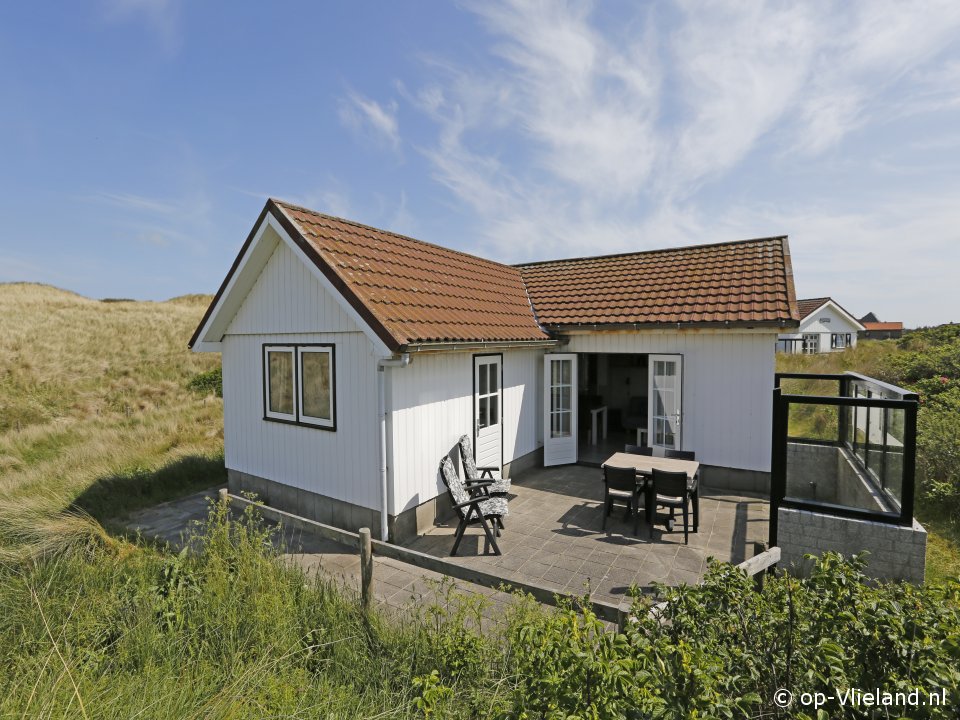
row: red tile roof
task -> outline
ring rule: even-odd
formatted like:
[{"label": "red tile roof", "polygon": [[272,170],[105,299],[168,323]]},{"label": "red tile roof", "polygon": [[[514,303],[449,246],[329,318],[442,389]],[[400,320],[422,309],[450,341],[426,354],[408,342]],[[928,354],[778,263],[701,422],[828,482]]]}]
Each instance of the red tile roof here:
[{"label": "red tile roof", "polygon": [[867,331],[898,331],[903,329],[903,322],[861,322]]},{"label": "red tile roof", "polygon": [[804,319],[816,311],[826,303],[830,302],[848,316],[851,321],[863,325],[863,323],[847,311],[836,301],[829,297],[820,298],[798,299],[797,302],[800,320]]},{"label": "red tile roof", "polygon": [[273,201],[295,231],[315,252],[317,257],[342,283],[341,291],[368,313],[368,318],[392,348],[415,343],[446,342],[541,341],[551,339],[536,323],[518,269],[415,239],[326,215],[279,201]]},{"label": "red tile roof", "polygon": [[616,255],[526,264],[520,266],[526,287],[540,322],[546,326],[609,324],[729,324],[795,324],[799,318],[793,287],[789,250],[785,237],[770,238]]},{"label": "red tile roof", "polygon": [[268,213],[282,225],[290,237],[392,351],[420,343],[537,342],[552,340],[545,327],[584,324],[796,324],[798,318],[787,239],[782,237],[617,255],[510,266],[270,199],[189,343],[193,348]]},{"label": "red tile roof", "polygon": [[799,299],[798,298],[797,303],[799,315],[801,320],[805,318],[820,308],[826,303],[831,301],[831,297],[823,297],[821,298]]}]

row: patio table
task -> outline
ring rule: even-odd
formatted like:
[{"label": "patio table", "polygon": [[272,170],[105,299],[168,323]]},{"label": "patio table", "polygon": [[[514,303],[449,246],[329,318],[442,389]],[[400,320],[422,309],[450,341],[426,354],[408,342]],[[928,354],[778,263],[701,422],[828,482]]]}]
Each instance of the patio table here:
[{"label": "patio table", "polygon": [[688,477],[687,488],[691,495],[694,519],[694,532],[697,532],[699,523],[699,485],[698,480],[699,462],[694,460],[687,460],[639,455],[630,453],[617,452],[605,460],[601,467],[633,468],[637,473],[639,482],[643,482],[646,521],[652,524],[653,498],[653,489],[650,480],[654,469],[676,472],[686,472]]}]

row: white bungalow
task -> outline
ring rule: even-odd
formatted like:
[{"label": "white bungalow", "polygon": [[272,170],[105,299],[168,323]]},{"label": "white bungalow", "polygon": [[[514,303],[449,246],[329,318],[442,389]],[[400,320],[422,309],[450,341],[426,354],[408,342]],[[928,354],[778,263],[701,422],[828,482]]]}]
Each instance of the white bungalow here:
[{"label": "white bungalow", "polygon": [[777,334],[798,324],[789,252],[785,237],[509,266],[269,199],[189,344],[195,351],[223,353],[225,458],[231,491],[254,491],[273,506],[345,528],[371,527],[375,534],[402,543],[450,512],[438,471],[440,457],[452,453],[461,434],[471,435],[479,466],[496,466],[508,477],[528,467],[601,460],[626,442],[696,451],[705,484],[763,491],[769,484],[774,351]]},{"label": "white bungalow", "polygon": [[812,354],[842,351],[849,347],[856,347],[858,335],[865,330],[864,325],[832,299],[828,297],[797,300],[797,305],[800,317],[800,325],[795,332],[781,334],[777,341],[777,350],[782,352]]}]

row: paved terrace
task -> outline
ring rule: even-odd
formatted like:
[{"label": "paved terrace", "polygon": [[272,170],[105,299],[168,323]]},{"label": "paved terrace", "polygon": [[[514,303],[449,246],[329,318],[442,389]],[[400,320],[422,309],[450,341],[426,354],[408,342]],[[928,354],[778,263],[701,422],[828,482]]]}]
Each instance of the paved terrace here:
[{"label": "paved terrace", "polygon": [[[617,507],[601,530],[603,489],[600,469],[580,465],[531,470],[514,478],[507,527],[499,541],[503,556],[483,555],[484,537],[479,525],[468,528],[456,558],[448,558],[457,524],[451,520],[407,545],[414,549],[495,574],[509,575],[534,584],[581,595],[589,586],[593,599],[617,605],[633,582],[644,588],[654,582],[673,584],[697,582],[705,571],[707,557],[738,563],[753,555],[752,542],[767,540],[768,504],[763,498],[738,496],[702,488],[700,532],[690,535],[690,546],[684,546],[682,530],[666,534],[660,525],[649,540],[649,527],[641,520],[638,537],[633,537],[633,520],[625,521],[622,508]],[[285,533],[285,557],[311,575],[321,574],[355,591],[359,589],[359,558],[356,548],[289,529]],[[374,592],[378,602],[395,611],[440,600],[442,575],[375,554]],[[208,498],[216,496],[216,488],[136,512],[126,519],[128,528],[181,547],[185,533],[208,516]],[[460,592],[485,594],[491,603],[483,612],[485,620],[501,617],[511,596],[460,580],[451,583]]]},{"label": "paved terrace", "polygon": [[[753,542],[768,540],[768,502],[760,496],[742,496],[701,487],[699,533],[690,533],[689,546],[684,546],[682,525],[671,534],[658,524],[650,540],[649,527],[641,518],[638,536],[633,536],[633,519],[625,520],[622,506],[616,506],[608,519],[606,531],[602,530],[603,487],[600,468],[575,465],[531,470],[514,477],[506,527],[498,542],[503,555],[483,554],[485,541],[480,525],[469,526],[454,562],[494,573],[504,570],[531,583],[556,587],[572,593],[581,593],[589,586],[593,599],[618,604],[632,583],[646,588],[656,581],[670,585],[697,583],[706,571],[708,557],[737,564],[753,555]],[[451,520],[406,545],[424,553],[446,558],[452,548],[457,521]]]}]

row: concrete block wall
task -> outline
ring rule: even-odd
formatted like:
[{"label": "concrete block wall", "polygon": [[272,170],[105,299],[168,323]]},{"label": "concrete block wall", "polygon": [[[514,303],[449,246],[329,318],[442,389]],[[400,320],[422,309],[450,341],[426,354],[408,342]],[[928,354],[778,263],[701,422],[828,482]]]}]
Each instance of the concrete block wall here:
[{"label": "concrete block wall", "polygon": [[777,543],[782,553],[780,566],[800,575],[806,575],[810,569],[810,562],[803,559],[805,554],[819,555],[829,550],[848,556],[868,550],[866,574],[871,577],[889,580],[904,580],[922,584],[925,576],[925,559],[927,532],[914,518],[911,528],[873,521],[843,518],[804,510],[780,507],[778,514]]},{"label": "concrete block wall", "polygon": [[848,450],[839,447],[798,443],[787,443],[787,496],[802,499],[808,499],[870,510],[883,511],[888,510],[880,494],[876,492],[852,460]]}]

